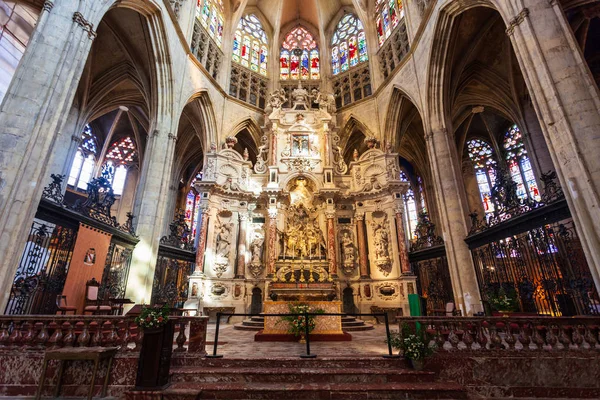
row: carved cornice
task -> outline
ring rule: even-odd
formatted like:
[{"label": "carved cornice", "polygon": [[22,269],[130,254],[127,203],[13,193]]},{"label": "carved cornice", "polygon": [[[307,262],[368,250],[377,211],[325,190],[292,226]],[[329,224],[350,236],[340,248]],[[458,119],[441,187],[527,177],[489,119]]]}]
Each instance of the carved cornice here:
[{"label": "carved cornice", "polygon": [[79,12],[75,12],[73,15],[73,21],[83,28],[84,31],[88,33],[88,37],[93,40],[97,35],[96,31],[92,28],[94,28],[93,24],[86,20],[83,15]]},{"label": "carved cornice", "polygon": [[510,21],[506,30],[507,35],[511,36],[513,33],[515,28],[519,25],[529,16],[529,12],[528,8],[524,8],[517,16]]}]

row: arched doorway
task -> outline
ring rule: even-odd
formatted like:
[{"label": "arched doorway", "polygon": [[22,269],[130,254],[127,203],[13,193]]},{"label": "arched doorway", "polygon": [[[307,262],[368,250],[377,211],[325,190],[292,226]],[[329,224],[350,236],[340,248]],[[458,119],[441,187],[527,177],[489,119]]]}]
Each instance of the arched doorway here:
[{"label": "arched doorway", "polygon": [[343,312],[347,314],[352,314],[356,313],[356,307],[354,302],[353,289],[350,287],[348,287],[343,290],[342,301],[343,299]]},{"label": "arched doorway", "polygon": [[256,287],[252,289],[252,296],[251,300],[250,313],[254,315],[257,315],[261,313],[263,304],[262,303],[262,291],[260,288]]}]

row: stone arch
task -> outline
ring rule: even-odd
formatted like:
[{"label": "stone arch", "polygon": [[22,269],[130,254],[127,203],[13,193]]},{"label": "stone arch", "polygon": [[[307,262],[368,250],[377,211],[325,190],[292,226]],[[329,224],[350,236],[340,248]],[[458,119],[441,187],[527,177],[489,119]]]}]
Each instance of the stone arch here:
[{"label": "stone arch", "polygon": [[234,149],[243,155],[246,148],[249,154],[249,159],[253,164],[256,162],[258,153],[258,148],[261,143],[262,138],[264,134],[262,130],[256,121],[252,117],[248,116],[240,121],[230,130],[230,134],[228,136],[236,137],[238,139],[238,143],[234,147]]},{"label": "stone arch", "polygon": [[375,137],[375,135],[361,120],[351,114],[346,123],[339,133],[340,140],[339,141],[339,145],[342,150],[343,157],[348,166],[353,158],[353,153],[355,149],[361,154],[368,150],[364,140],[369,137]]}]

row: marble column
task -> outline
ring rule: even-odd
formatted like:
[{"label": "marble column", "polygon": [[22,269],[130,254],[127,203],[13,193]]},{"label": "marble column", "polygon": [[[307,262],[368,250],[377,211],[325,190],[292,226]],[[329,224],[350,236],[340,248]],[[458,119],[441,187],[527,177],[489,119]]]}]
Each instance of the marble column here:
[{"label": "marble column", "polygon": [[269,209],[268,238],[268,258],[267,274],[271,276],[275,273],[276,252],[277,238],[277,209]]},{"label": "marble column", "polygon": [[334,224],[335,212],[326,212],[327,222],[327,236],[328,256],[330,265],[330,269],[329,271],[330,275],[335,276],[337,275],[337,256],[335,242],[335,228]]},{"label": "marble column", "polygon": [[403,222],[403,215],[401,210],[397,209],[395,214],[396,228],[398,243],[399,261],[400,259],[401,273],[404,275],[408,275],[412,274],[410,263],[408,257],[408,253],[406,245],[406,237]]},{"label": "marble column", "polygon": [[197,249],[195,266],[194,275],[200,275],[204,274],[204,257],[206,248],[208,228],[209,214],[207,209],[200,208],[198,212],[198,222],[197,233],[198,231]]},{"label": "marble column", "polygon": [[236,267],[235,278],[239,279],[244,278],[246,259],[246,242],[248,219],[248,215],[243,213],[239,213],[239,232],[238,239],[237,260]]},{"label": "marble column", "polygon": [[[61,173],[50,170],[51,156],[57,146],[65,147],[65,142],[57,140],[73,101],[81,75],[96,33],[93,27],[84,23],[93,15],[88,6],[72,1],[45,1],[34,31],[1,105],[0,114],[0,239],[0,309],[4,309],[9,298],[11,285],[44,187],[49,181],[49,173]],[[75,20],[74,15],[82,16]]]},{"label": "marble column", "polygon": [[359,258],[360,274],[361,278],[369,278],[368,269],[368,256],[366,239],[365,222],[365,213],[360,213],[362,214],[357,214],[355,218],[356,220],[358,239]]}]

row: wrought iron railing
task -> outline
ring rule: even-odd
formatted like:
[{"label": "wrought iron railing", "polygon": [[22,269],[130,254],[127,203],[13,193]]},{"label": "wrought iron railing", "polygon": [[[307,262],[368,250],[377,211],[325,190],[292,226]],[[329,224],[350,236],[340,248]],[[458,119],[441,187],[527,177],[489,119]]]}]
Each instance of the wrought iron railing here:
[{"label": "wrought iron railing", "polygon": [[505,355],[514,355],[513,351],[547,351],[575,349],[585,351],[597,351],[600,347],[600,317],[536,317],[397,317],[401,328],[403,324],[413,325],[418,329],[424,329],[430,340],[429,345],[435,345],[438,351],[478,351],[503,350],[494,354],[499,356]]}]

